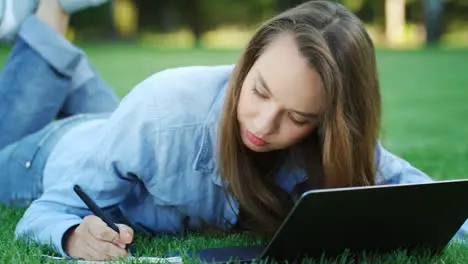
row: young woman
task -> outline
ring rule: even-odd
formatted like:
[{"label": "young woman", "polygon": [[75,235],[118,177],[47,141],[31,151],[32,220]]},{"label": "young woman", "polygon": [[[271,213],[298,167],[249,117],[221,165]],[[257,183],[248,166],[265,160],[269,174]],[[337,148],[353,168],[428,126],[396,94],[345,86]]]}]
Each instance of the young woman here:
[{"label": "young woman", "polygon": [[[253,36],[236,65],[183,67],[156,73],[140,83],[117,105],[116,97],[90,66],[83,52],[62,38],[68,17],[56,0],[41,1],[36,14],[27,17],[14,35],[16,40],[0,79],[0,160],[1,202],[29,207],[15,229],[18,236],[53,245],[56,250],[65,256],[88,259],[110,259],[126,255],[125,245],[131,243],[134,230],[153,234],[202,229],[207,226],[227,230],[272,234],[278,227],[299,194],[308,189],[424,182],[432,181],[427,175],[384,149],[378,142],[381,103],[373,44],[358,18],[340,4],[323,1],[308,2],[278,15],[263,24]],[[78,183],[119,224],[120,234],[112,230],[90,212],[72,189]],[[463,236],[466,228],[458,233]]]}]

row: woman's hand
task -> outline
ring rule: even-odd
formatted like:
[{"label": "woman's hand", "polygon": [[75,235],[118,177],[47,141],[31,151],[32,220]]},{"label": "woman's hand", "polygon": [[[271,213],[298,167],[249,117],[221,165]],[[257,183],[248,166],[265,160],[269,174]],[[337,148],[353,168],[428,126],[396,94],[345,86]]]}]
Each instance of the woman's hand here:
[{"label": "woman's hand", "polygon": [[128,254],[127,250],[125,249],[126,245],[131,243],[133,239],[133,230],[129,227],[118,223],[119,233],[116,232],[109,227],[99,218],[93,215],[90,215],[85,217],[80,225],[70,231],[69,235],[66,241],[64,241],[64,250],[70,257],[88,260],[108,260],[115,259],[119,257],[126,257]]}]

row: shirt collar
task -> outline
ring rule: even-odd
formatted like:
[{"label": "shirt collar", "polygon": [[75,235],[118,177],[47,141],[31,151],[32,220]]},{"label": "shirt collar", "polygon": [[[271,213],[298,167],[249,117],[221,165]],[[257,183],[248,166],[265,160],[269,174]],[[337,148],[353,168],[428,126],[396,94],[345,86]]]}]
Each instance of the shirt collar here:
[{"label": "shirt collar", "polygon": [[307,175],[304,169],[298,167],[296,163],[293,158],[289,156],[284,164],[279,170],[275,176],[275,181],[277,185],[290,194],[293,190],[293,189],[297,184],[305,182],[307,179]]}]

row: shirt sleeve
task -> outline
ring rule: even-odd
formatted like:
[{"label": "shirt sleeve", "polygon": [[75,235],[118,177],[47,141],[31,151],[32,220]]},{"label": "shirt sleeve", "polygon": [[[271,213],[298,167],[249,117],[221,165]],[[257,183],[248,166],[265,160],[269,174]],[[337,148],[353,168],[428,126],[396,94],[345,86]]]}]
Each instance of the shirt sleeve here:
[{"label": "shirt sleeve", "polygon": [[385,184],[400,184],[423,183],[428,183],[434,181],[430,177],[420,170],[411,165],[409,162],[393,154],[387,150],[378,142],[376,150],[377,171],[376,178],[376,183],[380,185]]},{"label": "shirt sleeve", "polygon": [[73,186],[78,183],[86,193],[102,208],[112,208],[123,200],[139,180],[145,182],[154,172],[156,165],[154,161],[158,142],[159,118],[158,106],[151,91],[152,81],[143,81],[126,96],[116,110],[92,136],[84,142],[78,143],[84,145],[74,155],[73,161],[62,161],[64,164],[54,164],[54,178],[57,177],[56,182],[50,186],[46,186],[43,195],[32,203],[19,222],[15,232],[16,236],[36,241],[42,244],[50,245],[64,256],[68,255],[63,251],[62,237],[69,228],[80,223],[83,216],[91,214],[86,206],[73,191]]}]

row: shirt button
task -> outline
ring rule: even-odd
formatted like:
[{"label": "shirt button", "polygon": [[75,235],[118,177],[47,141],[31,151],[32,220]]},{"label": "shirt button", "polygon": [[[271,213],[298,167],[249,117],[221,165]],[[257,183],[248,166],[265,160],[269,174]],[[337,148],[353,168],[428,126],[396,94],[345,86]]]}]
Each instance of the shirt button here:
[{"label": "shirt button", "polygon": [[31,164],[31,162],[30,161],[26,161],[25,163],[25,167],[28,168],[30,168]]}]

